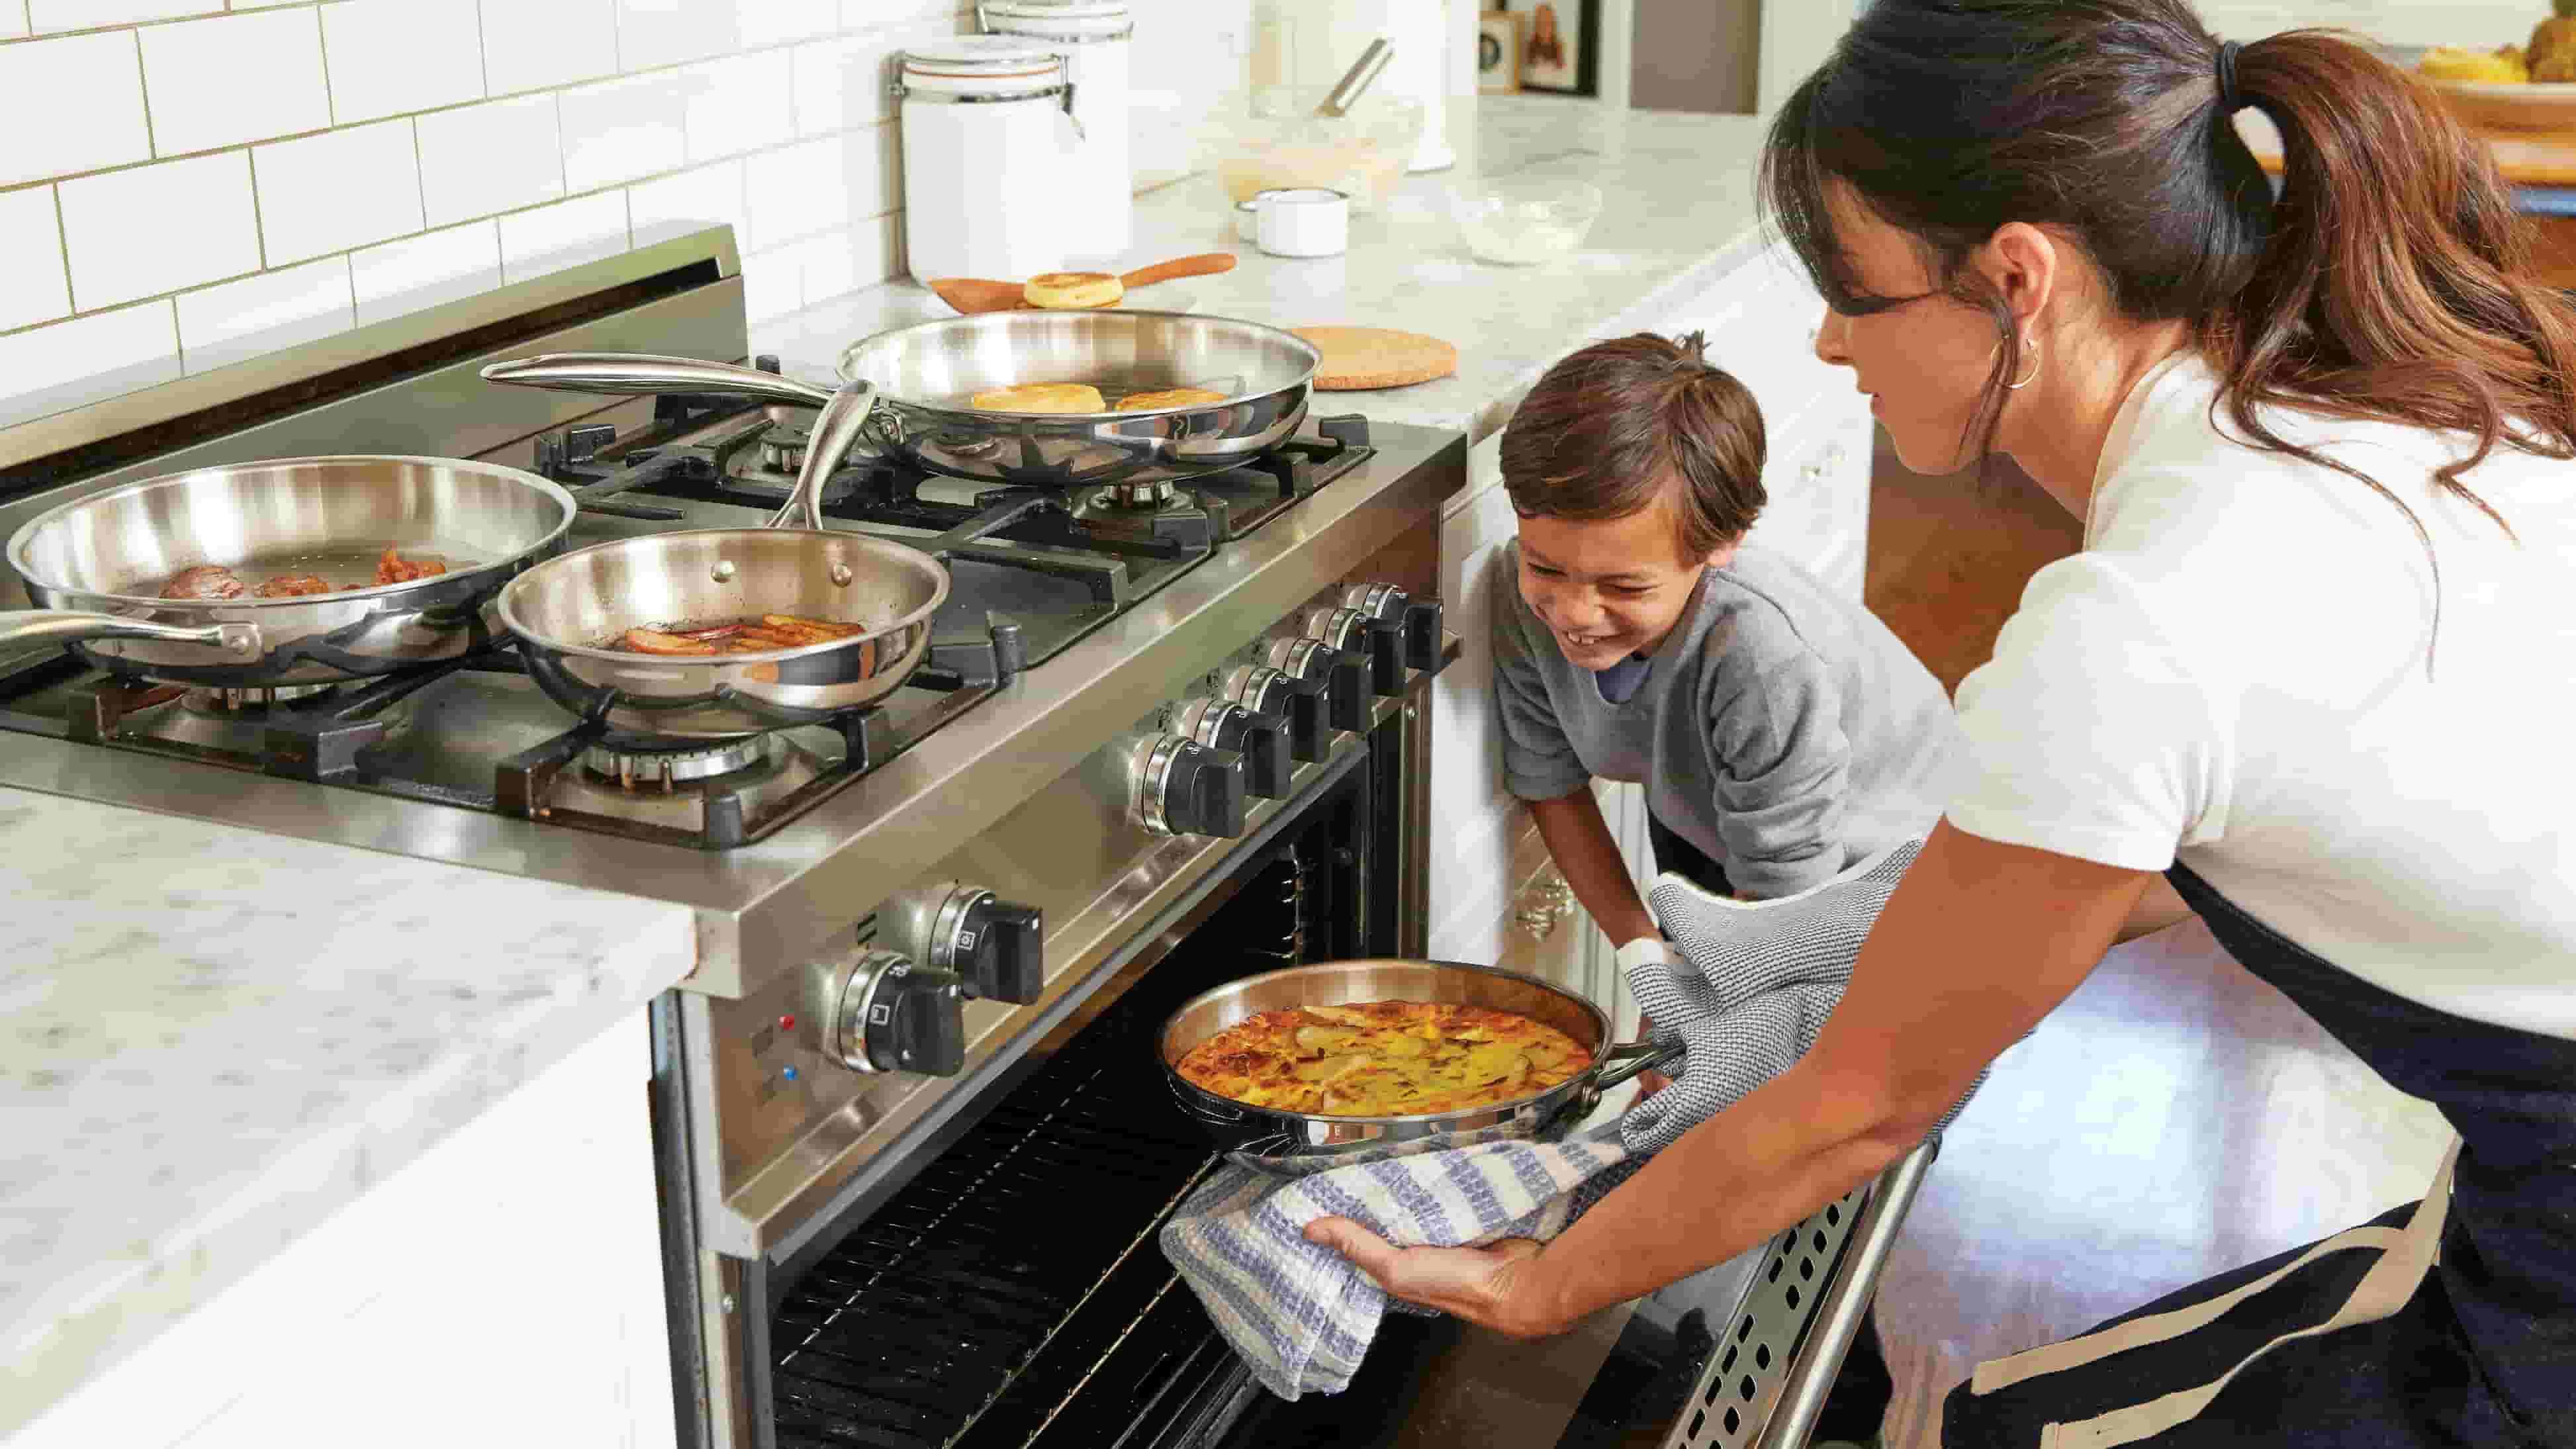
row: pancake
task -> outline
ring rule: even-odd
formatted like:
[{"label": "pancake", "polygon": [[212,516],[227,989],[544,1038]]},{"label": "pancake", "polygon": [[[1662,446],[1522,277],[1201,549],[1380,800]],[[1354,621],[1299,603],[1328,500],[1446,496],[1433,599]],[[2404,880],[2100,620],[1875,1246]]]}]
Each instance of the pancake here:
[{"label": "pancake", "polygon": [[1098,413],[1108,411],[1102,395],[1094,386],[1078,383],[1032,383],[975,393],[970,400],[971,406],[979,410],[1025,413]]},{"label": "pancake", "polygon": [[1216,1034],[1184,1055],[1174,1068],[1185,1080],[1220,1097],[1277,1110],[1327,1116],[1398,1116],[1444,1113],[1531,1097],[1570,1080],[1592,1066],[1592,1054],[1563,1032],[1519,1014],[1466,1005],[1402,1000],[1282,1009],[1258,1014]]},{"label": "pancake", "polygon": [[1030,306],[1048,309],[1080,309],[1109,307],[1123,299],[1123,284],[1118,276],[1096,272],[1055,272],[1036,275],[1024,284],[1023,297]]},{"label": "pancake", "polygon": [[1226,394],[1203,388],[1184,387],[1158,391],[1131,394],[1120,398],[1116,411],[1139,411],[1178,407],[1196,407],[1220,404],[1227,400]]}]

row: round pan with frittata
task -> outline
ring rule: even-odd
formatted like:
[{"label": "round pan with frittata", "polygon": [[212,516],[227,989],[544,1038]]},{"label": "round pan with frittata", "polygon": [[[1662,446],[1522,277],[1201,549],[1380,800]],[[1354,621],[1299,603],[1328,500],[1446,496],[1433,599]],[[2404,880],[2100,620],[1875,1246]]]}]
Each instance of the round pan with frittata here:
[{"label": "round pan with frittata", "polygon": [[1540,1135],[1582,1119],[1605,1091],[1651,1066],[1670,1067],[1679,1057],[1678,1044],[1612,1043],[1607,1017],[1590,1001],[1538,978],[1489,967],[1431,961],[1377,959],[1316,963],[1243,978],[1198,995],[1165,1020],[1157,1048],[1176,1102],[1237,1163],[1287,1177],[1350,1162]]}]

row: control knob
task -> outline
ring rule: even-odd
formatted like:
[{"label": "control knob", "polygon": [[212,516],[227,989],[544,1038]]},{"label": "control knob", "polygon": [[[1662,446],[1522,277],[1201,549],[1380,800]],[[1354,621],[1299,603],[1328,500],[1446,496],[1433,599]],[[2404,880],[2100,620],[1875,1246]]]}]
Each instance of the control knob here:
[{"label": "control knob", "polygon": [[1343,605],[1400,630],[1405,667],[1434,673],[1441,667],[1442,633],[1442,606],[1439,600],[1413,601],[1404,589],[1389,583],[1353,584],[1344,590]]},{"label": "control knob", "polygon": [[1255,713],[1287,720],[1291,756],[1298,761],[1312,763],[1324,760],[1328,744],[1327,712],[1329,680],[1300,678],[1265,665],[1236,667],[1226,676],[1222,697]]},{"label": "control knob", "polygon": [[1305,619],[1304,635],[1364,661],[1370,689],[1381,698],[1403,693],[1405,669],[1400,625],[1389,624],[1352,607],[1311,610]]},{"label": "control knob", "polygon": [[1303,637],[1275,640],[1266,656],[1269,665],[1295,678],[1325,681],[1326,721],[1335,730],[1360,731],[1367,729],[1369,700],[1368,662],[1364,656],[1350,655],[1317,639]]},{"label": "control knob", "polygon": [[829,1060],[863,1074],[903,1072],[952,1077],[963,1069],[965,1052],[963,1013],[964,982],[953,972],[920,966],[894,950],[867,950],[851,965],[819,964],[810,969],[807,1013],[809,1044]]},{"label": "control knob", "polygon": [[916,962],[958,975],[969,997],[1023,1004],[1037,1002],[1044,988],[1044,927],[1042,911],[1002,900],[990,890],[954,882],[942,882],[893,897],[878,909],[877,941]]},{"label": "control knob", "polygon": [[1157,734],[1137,746],[1136,807],[1147,830],[1159,835],[1240,836],[1245,826],[1245,774],[1242,757],[1235,752],[1216,749],[1179,735]]},{"label": "control knob", "polygon": [[1196,698],[1180,709],[1176,722],[1180,734],[1212,749],[1232,752],[1242,756],[1246,791],[1251,795],[1273,800],[1287,796],[1294,767],[1290,721],[1280,715],[1266,714],[1230,699]]}]

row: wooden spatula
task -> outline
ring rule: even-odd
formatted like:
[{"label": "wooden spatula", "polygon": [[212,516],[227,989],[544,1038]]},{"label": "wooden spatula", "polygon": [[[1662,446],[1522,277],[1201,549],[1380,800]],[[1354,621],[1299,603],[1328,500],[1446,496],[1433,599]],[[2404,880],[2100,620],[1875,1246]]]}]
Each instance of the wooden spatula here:
[{"label": "wooden spatula", "polygon": [[[1015,309],[1026,307],[1023,282],[968,278],[932,279],[926,284],[951,307],[963,315]],[[1164,261],[1121,274],[1122,289],[1129,290],[1180,277],[1221,274],[1234,268],[1238,258],[1228,253],[1208,253]]]}]

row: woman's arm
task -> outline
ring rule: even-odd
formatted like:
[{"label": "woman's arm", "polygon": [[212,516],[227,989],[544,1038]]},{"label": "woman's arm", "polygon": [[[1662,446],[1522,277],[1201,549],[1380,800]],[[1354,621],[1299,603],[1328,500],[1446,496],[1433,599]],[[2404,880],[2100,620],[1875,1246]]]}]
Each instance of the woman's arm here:
[{"label": "woman's arm", "polygon": [[1589,782],[1571,793],[1554,799],[1530,801],[1528,805],[1554,862],[1576,898],[1615,947],[1637,939],[1658,937],[1657,926],[1643,901],[1601,813]]},{"label": "woman's arm", "polygon": [[2063,1000],[2093,970],[2152,875],[1976,838],[1944,823],[1935,832],[1876,922],[1843,999],[1812,1050],[1788,1071],[1682,1137],[1555,1241],[1535,1251],[1526,1243],[1483,1249],[1396,1249],[1346,1219],[1323,1219],[1307,1232],[1350,1256],[1390,1292],[1523,1337],[1559,1332],[1601,1307],[1643,1294],[1740,1254],[1887,1167],[1920,1141],[1975,1080],[1977,1072]]}]

